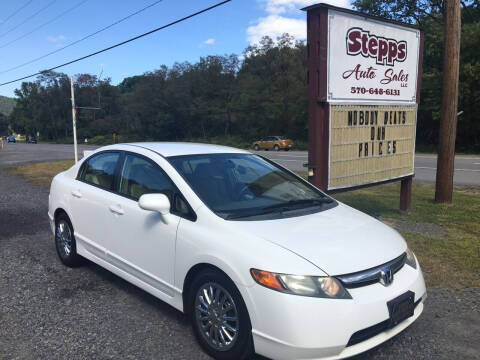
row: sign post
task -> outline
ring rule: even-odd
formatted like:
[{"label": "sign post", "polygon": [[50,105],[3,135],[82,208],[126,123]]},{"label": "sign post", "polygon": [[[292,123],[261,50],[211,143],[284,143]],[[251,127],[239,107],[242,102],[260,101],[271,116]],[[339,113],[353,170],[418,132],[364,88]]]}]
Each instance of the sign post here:
[{"label": "sign post", "polygon": [[72,113],[72,122],[73,130],[74,150],[74,155],[75,163],[79,162],[78,161],[77,141],[76,126],[76,111],[74,92],[74,84],[73,77],[70,78],[71,89],[71,93]]},{"label": "sign post", "polygon": [[422,67],[423,34],[417,27],[323,4],[318,4],[305,8],[307,15],[307,75],[309,107],[309,181],[326,192],[339,192],[392,181],[401,181],[400,209],[409,212],[414,165],[416,125]]}]

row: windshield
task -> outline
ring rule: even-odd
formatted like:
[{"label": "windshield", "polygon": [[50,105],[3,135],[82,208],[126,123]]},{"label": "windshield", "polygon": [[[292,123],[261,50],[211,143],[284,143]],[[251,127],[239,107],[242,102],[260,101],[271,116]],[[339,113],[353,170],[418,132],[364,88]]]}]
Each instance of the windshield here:
[{"label": "windshield", "polygon": [[219,216],[228,219],[244,218],[275,213],[282,213],[315,208],[313,212],[320,211],[330,206],[334,201],[304,181],[272,163],[256,155],[250,154],[202,154],[171,157],[167,158],[207,206]]}]

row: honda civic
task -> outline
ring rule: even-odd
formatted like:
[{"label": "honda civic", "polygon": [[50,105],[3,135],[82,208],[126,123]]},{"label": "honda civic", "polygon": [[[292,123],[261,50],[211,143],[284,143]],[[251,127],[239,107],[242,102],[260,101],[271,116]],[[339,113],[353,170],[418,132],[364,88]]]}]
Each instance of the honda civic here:
[{"label": "honda civic", "polygon": [[58,255],[65,265],[74,267],[89,259],[188,315],[199,343],[207,353],[217,359],[247,359],[255,353],[274,359],[340,359],[363,352],[393,337],[414,322],[423,311],[426,289],[419,263],[401,235],[385,224],[332,198],[292,172],[269,160],[247,151],[222,146],[187,143],[133,143],[112,145],[100,148],[54,178],[50,189],[48,213]]}]

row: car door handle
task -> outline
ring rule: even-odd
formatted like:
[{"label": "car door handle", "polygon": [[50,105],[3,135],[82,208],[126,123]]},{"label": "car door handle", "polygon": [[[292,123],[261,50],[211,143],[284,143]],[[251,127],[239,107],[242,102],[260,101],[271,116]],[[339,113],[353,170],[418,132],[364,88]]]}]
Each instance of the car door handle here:
[{"label": "car door handle", "polygon": [[72,190],[71,192],[72,196],[77,197],[75,198],[80,198],[82,197],[82,193],[81,195],[80,191],[76,190]]},{"label": "car door handle", "polygon": [[115,205],[111,205],[109,208],[111,212],[115,213],[119,215],[123,215],[124,214],[124,210],[119,206]]}]

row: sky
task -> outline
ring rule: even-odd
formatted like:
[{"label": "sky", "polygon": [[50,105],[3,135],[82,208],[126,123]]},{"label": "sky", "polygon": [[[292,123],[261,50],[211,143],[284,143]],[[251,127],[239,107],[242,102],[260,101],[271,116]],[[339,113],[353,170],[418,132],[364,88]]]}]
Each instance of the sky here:
[{"label": "sky", "polygon": [[[112,45],[153,29],[215,4],[216,0],[189,0],[135,0],[12,0],[0,2],[0,83],[5,82],[50,68]],[[188,61],[194,63],[202,56],[232,54],[241,55],[248,45],[256,43],[265,35],[275,38],[286,32],[301,40],[306,38],[306,14],[299,9],[321,1],[318,0],[233,0],[232,1],[201,15],[120,47],[57,70],[70,75],[88,73],[111,78],[113,84],[117,84],[127,77],[158,69],[163,64],[170,66],[176,62]],[[65,49],[60,49],[156,2],[156,4],[109,29]],[[14,96],[14,90],[21,86],[21,81],[0,87],[0,95]],[[10,71],[10,69],[56,50],[60,51],[35,62]],[[349,0],[330,0],[324,1],[336,6],[349,7]]]}]

